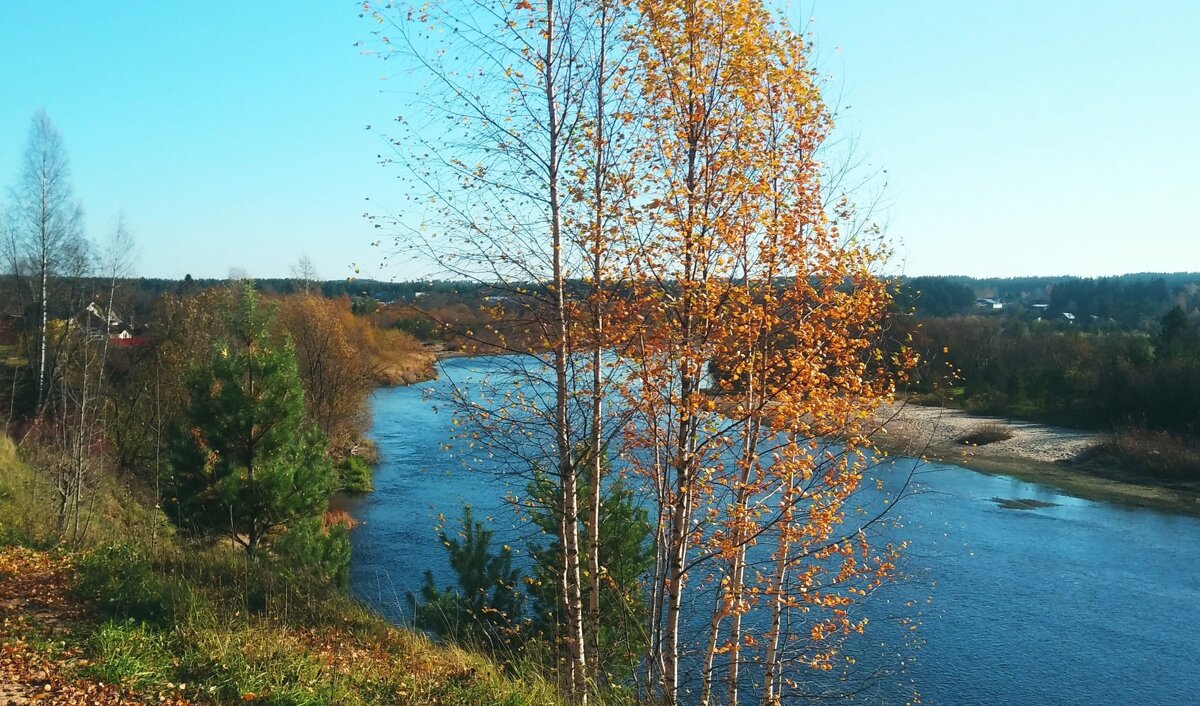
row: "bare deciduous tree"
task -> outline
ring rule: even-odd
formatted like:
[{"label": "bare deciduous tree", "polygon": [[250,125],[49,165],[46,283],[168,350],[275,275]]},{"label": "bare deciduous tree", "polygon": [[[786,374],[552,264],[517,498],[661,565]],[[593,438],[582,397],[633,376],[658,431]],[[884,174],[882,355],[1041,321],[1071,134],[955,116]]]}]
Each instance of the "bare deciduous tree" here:
[{"label": "bare deciduous tree", "polygon": [[28,142],[16,184],[10,191],[11,204],[8,213],[9,220],[4,254],[14,278],[23,282],[35,323],[25,327],[30,336],[30,360],[36,376],[36,392],[35,415],[41,416],[48,392],[48,323],[52,306],[54,280],[81,257],[85,249],[81,220],[82,210],[73,193],[68,160],[58,131],[44,110],[33,116]]},{"label": "bare deciduous tree", "polygon": [[303,254],[297,262],[292,265],[290,269],[290,274],[294,287],[305,294],[309,294],[317,282],[319,276],[314,264],[307,254]]}]

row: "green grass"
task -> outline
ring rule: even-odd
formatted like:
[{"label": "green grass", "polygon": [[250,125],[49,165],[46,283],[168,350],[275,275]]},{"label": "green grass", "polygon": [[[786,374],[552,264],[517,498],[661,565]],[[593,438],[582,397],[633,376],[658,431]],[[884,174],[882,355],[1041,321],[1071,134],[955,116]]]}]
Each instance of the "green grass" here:
[{"label": "green grass", "polygon": [[240,703],[252,693],[254,703],[288,706],[403,704],[526,705],[560,703],[554,689],[535,673],[512,677],[481,655],[433,643],[425,637],[395,627],[335,589],[268,557],[252,558],[223,547],[200,549],[163,542],[156,548],[126,542],[98,548],[76,558],[79,596],[94,603],[108,619],[87,641],[95,660],[85,674],[151,695],[186,683],[185,695],[228,703]]},{"label": "green grass", "polygon": [[110,621],[101,624],[87,639],[87,650],[100,658],[81,669],[83,674],[107,683],[117,684],[134,690],[148,691],[169,681],[173,677],[174,669],[171,646],[167,644],[167,636],[135,621]]},{"label": "green grass", "polygon": [[47,509],[53,507],[52,489],[46,480],[31,470],[22,460],[15,445],[6,435],[0,434],[0,543],[32,545],[42,544],[49,540],[53,531],[53,526]]}]

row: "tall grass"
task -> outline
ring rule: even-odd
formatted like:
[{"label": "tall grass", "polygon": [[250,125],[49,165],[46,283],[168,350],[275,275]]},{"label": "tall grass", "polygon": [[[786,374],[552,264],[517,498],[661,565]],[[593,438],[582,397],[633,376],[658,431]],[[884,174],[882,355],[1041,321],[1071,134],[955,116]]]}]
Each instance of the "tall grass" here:
[{"label": "tall grass", "polygon": [[20,458],[17,447],[8,436],[0,433],[0,541],[6,544],[43,544],[53,537],[53,493],[51,487],[44,477],[36,473]]},{"label": "tall grass", "polygon": [[1164,480],[1200,483],[1200,441],[1179,436],[1163,431],[1154,431],[1137,428],[1126,428],[1117,431],[1107,442],[1100,447],[1099,452],[1106,460],[1134,473]]}]

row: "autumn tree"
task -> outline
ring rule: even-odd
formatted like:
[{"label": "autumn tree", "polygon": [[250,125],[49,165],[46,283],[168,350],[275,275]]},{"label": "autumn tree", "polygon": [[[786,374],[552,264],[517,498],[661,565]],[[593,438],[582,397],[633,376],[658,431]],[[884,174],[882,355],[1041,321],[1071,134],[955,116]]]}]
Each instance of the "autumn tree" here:
[{"label": "autumn tree", "polygon": [[[838,636],[863,629],[848,608],[891,572],[891,550],[871,550],[864,532],[871,518],[847,523],[845,507],[862,482],[868,443],[862,423],[893,390],[893,371],[907,366],[908,360],[884,361],[879,335],[889,296],[874,270],[883,251],[867,239],[842,236],[837,219],[849,217],[848,203],[827,211],[817,150],[830,125],[802,41],[759,3],[640,2],[641,21],[636,37],[646,132],[639,152],[648,199],[642,236],[624,245],[642,328],[628,349],[632,372],[623,398],[638,414],[626,431],[633,468],[654,488],[659,518],[647,675],[658,699],[680,703],[684,624],[708,623],[698,682],[700,703],[738,703],[746,687],[766,703],[777,703],[796,678],[784,669],[799,664],[831,669]],[[715,607],[696,616],[693,594],[715,586]],[[811,630],[803,636],[783,631],[789,614],[803,614]],[[703,373],[710,361],[726,374],[714,390]],[[771,561],[751,560],[751,551],[769,552]],[[822,440],[840,437],[840,447]]]},{"label": "autumn tree", "polygon": [[113,381],[109,419],[106,425],[106,435],[121,470],[139,473],[160,491],[164,460],[163,456],[170,429],[182,425],[190,404],[189,375],[193,369],[205,367],[211,360],[213,336],[227,328],[227,313],[235,308],[239,291],[233,286],[219,286],[199,292],[189,291],[185,295],[165,294],[159,297],[150,316],[152,324],[146,345],[124,350],[121,355],[126,370]]},{"label": "autumn tree", "polygon": [[[556,580],[569,692],[582,700],[596,672],[600,557],[603,468],[589,476],[587,502],[580,502],[581,462],[616,456],[654,501],[656,561],[648,581],[647,651],[642,662],[648,699],[679,704],[682,674],[692,671],[703,702],[738,703],[746,690],[773,704],[797,683],[796,666],[832,669],[840,640],[864,629],[851,607],[892,573],[893,551],[870,543],[875,513],[847,519],[846,509],[863,484],[869,446],[862,420],[890,395],[912,358],[881,346],[888,293],[875,273],[885,253],[874,231],[845,227],[855,212],[850,201],[823,188],[822,141],[831,126],[802,41],[759,2],[523,2],[513,4],[478,2],[423,5],[380,38],[414,60],[436,102],[404,125],[386,162],[405,166],[414,210],[386,221],[403,232],[397,243],[456,277],[476,280],[502,294],[507,320],[537,334],[528,345],[508,341],[520,364],[501,375],[512,386],[488,400],[462,395],[456,420],[469,419],[469,441],[516,465],[544,458],[559,501],[549,506],[564,549]],[[685,644],[684,632],[706,625],[701,646]],[[724,372],[721,382],[705,379],[709,364]],[[694,670],[684,663],[686,654],[699,654]]]},{"label": "autumn tree", "polygon": [[77,278],[72,289],[77,295],[68,300],[68,309],[78,313],[64,324],[62,334],[55,337],[56,392],[52,409],[55,415],[45,423],[52,434],[53,443],[39,452],[55,459],[49,464],[58,498],[59,534],[73,544],[81,541],[91,518],[84,509],[91,506],[89,495],[95,492],[97,470],[112,461],[102,440],[106,437],[114,399],[114,366],[110,365],[111,341],[117,326],[123,323],[114,310],[121,279],[128,277],[135,256],[134,241],[122,214],[116,222],[100,259],[90,273],[96,276],[94,289]]},{"label": "autumn tree", "polygon": [[360,442],[368,424],[367,396],[374,387],[375,373],[370,353],[359,339],[362,326],[347,309],[330,299],[304,294],[284,298],[278,301],[278,321],[286,331],[295,348],[299,373],[304,389],[307,415],[328,439],[332,448],[347,452]]},{"label": "autumn tree", "polygon": [[[604,37],[616,35],[617,3],[603,7],[573,0],[507,3],[472,0],[428,4],[399,19],[382,8],[373,13],[380,23],[391,22],[396,32],[380,31],[380,40],[413,66],[433,101],[401,117],[401,133],[385,161],[403,167],[416,210],[385,220],[406,233],[399,242],[409,255],[424,259],[438,270],[429,274],[478,281],[491,289],[497,317],[488,338],[495,350],[514,353],[504,377],[515,376],[527,382],[523,389],[499,393],[486,403],[464,399],[458,409],[486,442],[513,452],[518,467],[553,459],[547,470],[555,485],[558,535],[563,552],[558,574],[565,691],[585,702],[598,662],[588,657],[588,644],[597,644],[585,604],[585,578],[595,592],[597,542],[585,540],[585,524],[597,536],[595,512],[584,518],[579,505],[580,470],[573,449],[589,435],[594,448],[612,431],[586,421],[597,408],[576,403],[603,398],[581,353],[598,347],[581,340],[573,312],[582,299],[574,282],[589,273],[595,229],[584,232],[590,219],[601,231],[610,217],[607,202],[592,198],[592,219],[582,190],[594,187],[592,165],[605,149],[598,111],[611,111],[596,89],[619,79],[616,70],[597,59],[608,52]],[[470,341],[478,332],[460,329],[458,335]]]}]

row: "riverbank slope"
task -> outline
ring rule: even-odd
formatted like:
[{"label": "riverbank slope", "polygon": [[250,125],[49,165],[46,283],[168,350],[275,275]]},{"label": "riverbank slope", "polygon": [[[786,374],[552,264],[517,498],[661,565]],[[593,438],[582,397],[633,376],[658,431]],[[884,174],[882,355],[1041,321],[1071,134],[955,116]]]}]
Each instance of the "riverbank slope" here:
[{"label": "riverbank slope", "polygon": [[128,706],[152,703],[173,705],[253,703],[280,706],[366,706],[438,704],[445,706],[559,706],[554,686],[535,673],[515,675],[483,655],[435,642],[415,631],[394,626],[320,576],[265,552],[252,558],[224,543],[201,546],[177,537],[161,511],[138,500],[146,494],[113,477],[98,485],[88,531],[78,547],[61,544],[45,516],[53,496],[46,477],[23,461],[13,443],[0,436],[0,704]]}]

